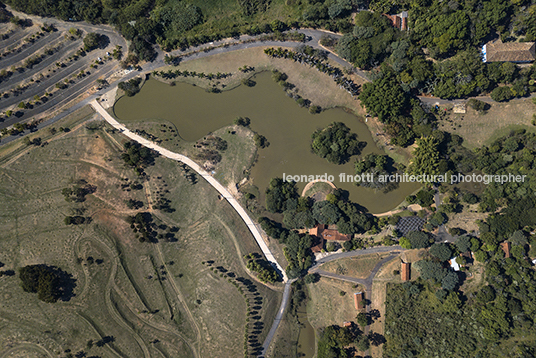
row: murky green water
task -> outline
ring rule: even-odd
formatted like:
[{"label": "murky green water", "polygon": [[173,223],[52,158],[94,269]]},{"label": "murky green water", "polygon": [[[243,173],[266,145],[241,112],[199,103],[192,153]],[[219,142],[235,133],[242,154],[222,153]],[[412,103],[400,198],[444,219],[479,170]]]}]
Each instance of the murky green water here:
[{"label": "murky green water", "polygon": [[[402,183],[397,190],[385,194],[339,181],[339,173],[354,174],[353,161],[343,165],[330,164],[310,151],[311,134],[316,130],[336,121],[345,123],[353,132],[357,133],[360,140],[368,143],[362,154],[375,153],[383,153],[375,144],[367,127],[359,118],[340,109],[329,110],[316,115],[310,114],[307,109],[299,107],[294,100],[286,96],[282,88],[271,79],[270,73],[261,73],[255,80],[258,84],[252,88],[244,86],[218,94],[207,93],[201,88],[178,82],[174,87],[151,79],[146,82],[139,94],[133,97],[124,97],[118,100],[114,108],[116,116],[123,121],[135,121],[153,118],[163,119],[175,123],[181,137],[187,141],[195,141],[210,132],[231,124],[237,116],[247,117],[251,119],[251,128],[266,137],[270,143],[269,147],[259,151],[259,159],[250,173],[254,182],[263,193],[271,178],[286,175],[334,175],[334,185],[349,191],[350,199],[360,204],[373,213],[378,213],[391,210],[403,201],[405,197],[418,188],[418,184]],[[300,192],[306,183],[299,183]]]}]

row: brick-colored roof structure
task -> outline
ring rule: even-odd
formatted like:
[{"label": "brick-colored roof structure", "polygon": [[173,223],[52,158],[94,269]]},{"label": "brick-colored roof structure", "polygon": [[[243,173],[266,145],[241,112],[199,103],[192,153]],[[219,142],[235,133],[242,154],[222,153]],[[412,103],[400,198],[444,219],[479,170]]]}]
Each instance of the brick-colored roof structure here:
[{"label": "brick-colored roof structure", "polygon": [[364,292],[356,292],[358,293],[354,293],[354,301],[356,310],[360,310],[362,308],[360,304],[364,299]]},{"label": "brick-colored roof structure", "polygon": [[517,62],[515,63],[532,62],[536,60],[536,47],[534,42],[511,42],[503,43],[500,39],[486,43],[484,50],[485,62]]},{"label": "brick-colored roof structure", "polygon": [[509,258],[510,256],[510,242],[505,241],[500,244],[501,248],[504,252],[505,254],[505,258]]},{"label": "brick-colored roof structure", "polygon": [[322,237],[314,236],[313,237],[314,240],[313,245],[310,250],[314,253],[317,253],[322,252],[322,251],[324,247],[324,240]]},{"label": "brick-colored roof structure", "polygon": [[349,241],[352,239],[348,236],[350,235],[345,235],[338,232],[337,230],[333,229],[325,229],[320,234],[324,240],[329,241]]},{"label": "brick-colored roof structure", "polygon": [[410,276],[411,270],[410,263],[406,263],[402,262],[401,265],[401,277],[402,281],[408,281],[410,280]]},{"label": "brick-colored roof structure", "polygon": [[309,229],[309,235],[319,237],[324,240],[329,241],[350,241],[351,239],[350,235],[345,235],[340,233],[334,228],[329,228],[325,225],[317,225],[313,228]]},{"label": "brick-colored roof structure", "polygon": [[408,12],[404,11],[402,13],[393,15],[383,14],[385,16],[391,21],[393,27],[394,27],[402,31],[408,30],[407,29]]},{"label": "brick-colored roof structure", "polygon": [[319,233],[325,229],[325,225],[322,225],[318,224],[313,228],[309,229],[309,235],[314,236],[319,236]]}]

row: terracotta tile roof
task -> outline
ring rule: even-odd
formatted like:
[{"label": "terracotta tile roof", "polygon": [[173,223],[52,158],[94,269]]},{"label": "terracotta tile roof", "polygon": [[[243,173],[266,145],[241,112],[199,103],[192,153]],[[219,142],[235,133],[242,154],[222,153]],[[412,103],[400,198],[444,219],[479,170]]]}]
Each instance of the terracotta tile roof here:
[{"label": "terracotta tile roof", "polygon": [[535,42],[513,42],[503,43],[500,39],[486,43],[486,62],[532,62],[536,59]]},{"label": "terracotta tile roof", "polygon": [[313,247],[311,247],[311,251],[314,253],[322,252],[322,250],[324,247],[324,241],[322,237],[314,236],[313,237],[314,241],[313,242]]},{"label": "terracotta tile roof", "polygon": [[510,242],[505,241],[500,244],[501,248],[504,252],[505,254],[505,258],[509,258],[510,256]]},{"label": "terracotta tile roof", "polygon": [[313,228],[309,229],[309,235],[316,236],[328,241],[350,241],[351,239],[350,235],[345,235],[338,232],[335,225],[331,228],[326,227],[326,225],[318,225]]},{"label": "terracotta tile roof", "polygon": [[411,268],[410,267],[410,263],[406,263],[402,262],[401,265],[401,275],[402,281],[409,281],[410,279]]}]

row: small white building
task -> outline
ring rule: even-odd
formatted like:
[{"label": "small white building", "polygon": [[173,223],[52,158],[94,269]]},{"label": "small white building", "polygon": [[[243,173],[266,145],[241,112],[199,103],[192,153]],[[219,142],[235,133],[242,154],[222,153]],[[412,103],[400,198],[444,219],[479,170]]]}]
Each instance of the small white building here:
[{"label": "small white building", "polygon": [[450,262],[450,267],[455,271],[460,271],[460,267],[456,260],[456,257],[454,257],[450,259],[449,264]]}]

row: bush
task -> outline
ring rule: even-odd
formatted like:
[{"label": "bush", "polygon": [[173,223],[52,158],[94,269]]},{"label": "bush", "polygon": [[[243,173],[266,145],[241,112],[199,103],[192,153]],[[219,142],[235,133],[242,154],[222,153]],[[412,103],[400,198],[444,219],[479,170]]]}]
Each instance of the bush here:
[{"label": "bush", "polygon": [[84,38],[83,42],[84,44],[84,50],[89,52],[96,48],[100,46],[103,40],[102,36],[96,33],[88,33]]},{"label": "bush", "polygon": [[500,102],[508,101],[516,96],[514,94],[513,92],[509,86],[501,86],[503,87],[498,87],[493,90],[491,94],[491,98],[495,101]]},{"label": "bush", "polygon": [[487,103],[473,98],[468,101],[467,104],[469,106],[475,110],[479,112],[481,112],[488,109],[490,107]]},{"label": "bush", "polygon": [[233,121],[235,125],[239,125],[245,127],[249,126],[250,124],[250,119],[247,117],[239,117],[235,118],[234,121]]}]

